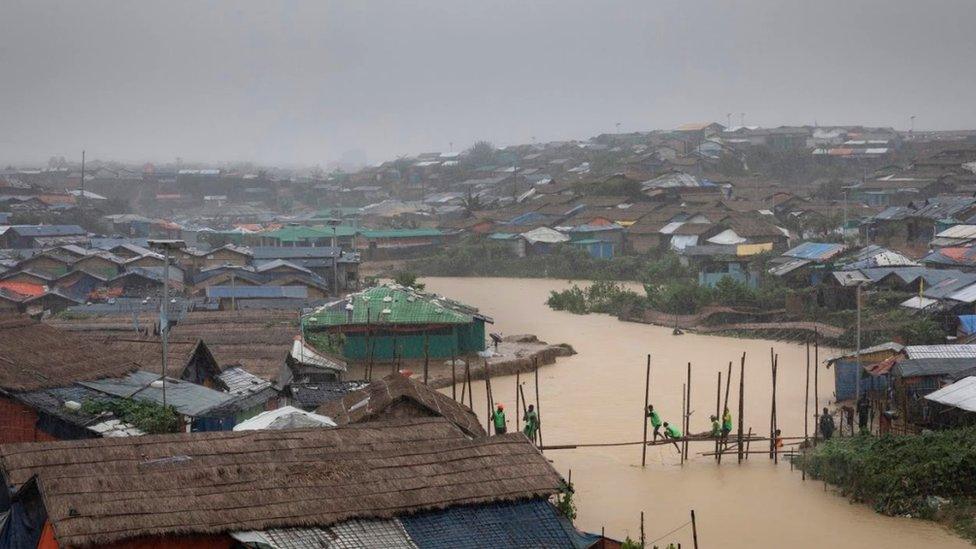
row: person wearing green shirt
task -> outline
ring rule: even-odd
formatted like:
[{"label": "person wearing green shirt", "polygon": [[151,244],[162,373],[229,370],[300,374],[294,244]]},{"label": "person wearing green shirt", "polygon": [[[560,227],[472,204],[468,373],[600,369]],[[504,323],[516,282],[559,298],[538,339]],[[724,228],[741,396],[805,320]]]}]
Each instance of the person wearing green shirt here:
[{"label": "person wearing green shirt", "polygon": [[659,429],[662,425],[661,419],[659,415],[654,409],[653,405],[648,405],[646,415],[650,419],[653,430],[653,440],[656,441],[659,436],[661,436]]},{"label": "person wearing green shirt", "polygon": [[528,439],[534,443],[535,443],[539,425],[539,418],[537,413],[534,409],[534,405],[530,404],[523,417],[524,425],[523,432]]},{"label": "person wearing green shirt", "polygon": [[499,402],[496,409],[492,414],[491,418],[493,423],[496,435],[501,434],[505,434],[507,431],[507,424],[503,405]]},{"label": "person wearing green shirt", "polygon": [[726,438],[731,431],[733,427],[732,415],[727,407],[726,407],[723,414],[722,421],[722,427],[723,434]]},{"label": "person wearing green shirt", "polygon": [[672,439],[674,445],[679,452],[681,451],[677,444],[676,439],[680,439],[682,436],[682,432],[676,427],[671,425],[667,422],[663,422],[664,431],[664,435],[663,435],[665,439]]},{"label": "person wearing green shirt", "polygon": [[714,438],[719,438],[722,434],[722,429],[717,416],[713,415],[710,418],[712,423],[711,432],[711,436]]}]

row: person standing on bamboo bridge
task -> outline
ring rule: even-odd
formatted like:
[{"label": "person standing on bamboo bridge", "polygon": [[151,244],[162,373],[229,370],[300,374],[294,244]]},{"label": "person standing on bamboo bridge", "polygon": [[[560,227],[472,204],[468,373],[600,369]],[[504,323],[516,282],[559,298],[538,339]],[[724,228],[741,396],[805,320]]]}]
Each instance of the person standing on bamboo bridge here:
[{"label": "person standing on bamboo bridge", "polygon": [[656,441],[659,436],[661,436],[659,429],[662,425],[661,419],[659,415],[654,409],[653,405],[648,405],[646,413],[646,417],[650,419],[653,430],[653,440]]},{"label": "person standing on bamboo bridge", "polygon": [[[676,440],[682,437],[682,432],[676,426],[669,425],[668,421],[663,423],[664,429],[664,433],[663,437],[666,439]],[[681,451],[677,444],[675,440],[673,443],[678,451]]]},{"label": "person standing on bamboo bridge", "polygon": [[491,419],[492,419],[496,435],[505,434],[507,431],[507,424],[503,404],[498,403],[496,409],[492,414]]},{"label": "person standing on bamboo bridge", "polygon": [[710,436],[714,438],[718,438],[722,436],[722,432],[723,430],[718,420],[718,417],[714,415],[710,416],[712,424]]},{"label": "person standing on bamboo bridge", "polygon": [[528,439],[534,443],[536,442],[536,433],[538,432],[539,424],[539,418],[537,413],[534,409],[534,405],[530,404],[523,417],[524,425],[523,432]]}]

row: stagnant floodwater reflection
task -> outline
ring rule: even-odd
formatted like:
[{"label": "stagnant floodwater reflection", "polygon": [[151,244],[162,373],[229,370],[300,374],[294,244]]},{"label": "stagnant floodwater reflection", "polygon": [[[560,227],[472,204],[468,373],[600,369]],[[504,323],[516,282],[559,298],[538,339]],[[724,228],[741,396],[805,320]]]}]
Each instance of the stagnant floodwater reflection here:
[{"label": "stagnant floodwater reflection", "polygon": [[[664,419],[680,422],[681,394],[688,362],[692,362],[692,432],[706,431],[715,408],[716,372],[735,362],[730,408],[737,411],[738,358],[746,351],[745,426],[764,436],[768,435],[771,389],[770,346],[779,354],[777,402],[779,425],[785,436],[803,435],[805,351],[801,345],[773,341],[692,335],[673,336],[668,328],[622,322],[605,315],[578,315],[550,310],[545,303],[550,290],[569,287],[566,281],[519,279],[425,278],[428,289],[476,306],[496,321],[491,330],[507,334],[532,333],[551,343],[568,342],[579,352],[540,371],[544,443],[548,445],[641,440],[646,354],[652,353],[651,400]],[[565,477],[571,468],[577,491],[578,526],[598,533],[603,526],[609,536],[638,538],[640,511],[644,511],[648,542],[688,521],[690,508],[696,510],[700,546],[739,548],[774,547],[821,548],[825,547],[866,548],[970,547],[967,543],[934,523],[878,515],[865,505],[853,505],[817,481],[804,480],[783,461],[776,467],[764,455],[753,455],[740,467],[732,457],[718,467],[712,458],[696,455],[713,449],[708,443],[691,443],[691,461],[681,466],[673,446],[648,447],[648,467],[640,467],[640,446],[546,451],[555,466]],[[508,404],[510,429],[514,428],[515,377],[493,377],[493,397]],[[833,398],[832,372],[820,368],[820,407]],[[474,384],[474,408],[483,419],[487,412],[483,383]],[[662,547],[672,540],[691,547],[691,530],[686,527],[658,542]],[[534,390],[530,375],[524,389],[529,399]],[[822,361],[834,352],[821,348]]]}]

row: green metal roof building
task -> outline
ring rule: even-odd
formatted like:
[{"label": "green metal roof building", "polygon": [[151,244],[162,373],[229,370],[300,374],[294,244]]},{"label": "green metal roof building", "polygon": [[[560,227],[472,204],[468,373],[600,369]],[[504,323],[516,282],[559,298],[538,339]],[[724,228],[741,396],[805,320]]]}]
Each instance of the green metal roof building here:
[{"label": "green metal roof building", "polygon": [[396,285],[382,285],[351,295],[346,299],[323,307],[303,318],[302,327],[307,341],[321,351],[341,354],[346,360],[365,360],[388,361],[396,358],[415,359],[425,357],[425,348],[429,357],[441,359],[485,350],[485,322],[492,323],[491,319],[479,314],[476,309],[449,299]]}]

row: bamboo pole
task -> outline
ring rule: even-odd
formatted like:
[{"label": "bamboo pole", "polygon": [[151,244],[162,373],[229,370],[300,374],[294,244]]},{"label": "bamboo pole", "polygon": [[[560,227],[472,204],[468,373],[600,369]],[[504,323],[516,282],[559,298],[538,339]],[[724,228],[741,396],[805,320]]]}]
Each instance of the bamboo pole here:
[{"label": "bamboo pole", "polygon": [[456,380],[456,355],[452,352],[451,362],[452,380],[452,396],[453,400],[457,401]]},{"label": "bamboo pole", "polygon": [[428,334],[425,330],[424,335],[424,363],[423,367],[424,385],[428,384],[429,376],[429,343]]},{"label": "bamboo pole", "polygon": [[488,433],[491,434],[491,429],[493,409],[493,401],[491,393],[490,376],[490,371],[487,359],[484,360],[485,380],[485,384],[487,404],[488,414]]},{"label": "bamboo pole", "polygon": [[698,545],[697,526],[695,512],[693,509],[690,511],[693,539],[693,548],[698,549]]},{"label": "bamboo pole", "polygon": [[[466,359],[464,360],[465,366],[466,384],[467,388],[468,398],[468,406],[473,412],[473,402],[471,381],[470,370],[470,362]],[[462,389],[462,403],[464,398],[464,392]]]},{"label": "bamboo pole", "polygon": [[645,393],[644,406],[642,411],[643,433],[642,456],[642,467],[646,466],[647,439],[648,421],[648,414],[647,412],[649,404],[650,371],[651,365],[651,355],[647,353],[645,384]]},{"label": "bamboo pole", "polygon": [[521,411],[519,390],[520,386],[520,373],[517,369],[516,374],[516,399],[515,397],[516,404],[515,408],[516,418],[516,431],[521,431],[520,420],[521,422]]},{"label": "bamboo pole", "polygon": [[[730,361],[728,366],[725,390],[725,395],[723,408],[723,417],[724,415],[724,410],[728,408],[728,404],[731,380],[732,376],[732,361]],[[731,432],[726,435],[723,430],[723,439],[722,445],[728,447],[728,438],[731,434]],[[717,458],[719,464],[721,464],[721,454]],[[721,416],[720,417],[720,421],[722,421]]]},{"label": "bamboo pole", "polygon": [[[721,403],[721,401],[722,371],[717,372],[718,375],[716,399],[716,413],[715,417],[719,418],[722,416],[719,415]],[[719,438],[716,438],[715,445],[715,450],[716,454],[719,452]],[[719,459],[716,455],[716,461]]]},{"label": "bamboo pole", "polygon": [[769,420],[769,458],[773,459],[774,443],[773,439],[774,435],[775,397],[775,357],[774,350],[771,346],[770,352],[771,380],[772,378],[771,391],[771,404]]},{"label": "bamboo pole", "polygon": [[[682,439],[687,434],[686,429],[684,426],[684,419],[686,416],[687,401],[687,397],[686,384],[682,384],[682,398],[681,413],[682,419],[681,424],[683,430],[684,428]],[[685,455],[683,449],[684,445],[684,441],[681,441],[681,446],[677,448],[679,451],[680,461],[683,465]]]},{"label": "bamboo pole", "polygon": [[744,369],[746,353],[742,354],[740,365],[739,403],[738,416],[738,427],[737,431],[738,439],[738,461],[741,465],[743,458],[743,438],[744,408],[743,404],[744,392]]},{"label": "bamboo pole", "polygon": [[[687,378],[686,389],[687,393],[685,417],[685,427],[684,434],[690,434],[691,392],[691,371],[692,367],[691,362],[688,362],[687,367]],[[683,452],[684,460],[688,460],[688,444],[686,440],[683,446]]]},{"label": "bamboo pole", "polygon": [[543,446],[542,427],[543,422],[542,418],[541,409],[540,390],[539,385],[538,362],[536,357],[533,357],[533,366],[535,374],[536,409],[536,413],[538,418],[538,427],[539,447]]},{"label": "bamboo pole", "polygon": [[640,516],[640,547],[643,549],[645,546],[645,542],[644,519],[644,511],[641,511]]},{"label": "bamboo pole", "polygon": [[814,350],[814,417],[815,421],[814,430],[814,445],[816,445],[819,433],[820,405],[819,396],[819,333],[815,327]]},{"label": "bamboo pole", "polygon": [[[752,432],[752,428],[750,426],[748,433],[748,437],[746,441],[746,459],[748,459],[748,455],[750,452]],[[742,450],[741,449],[741,444],[740,447],[740,461],[741,459],[741,454]],[[740,427],[740,433],[741,431],[741,425]]]},{"label": "bamboo pole", "polygon": [[[809,405],[810,383],[810,343],[808,338],[806,344],[806,364],[805,389],[804,412],[804,442],[808,444],[809,428]],[[805,480],[805,468],[803,468],[801,474],[803,480]]]},{"label": "bamboo pole", "polygon": [[774,356],[773,379],[773,407],[772,405],[773,413],[772,417],[773,423],[773,455],[774,463],[778,464],[778,455],[776,447],[776,432],[778,429],[778,421],[776,409],[776,389],[778,373],[778,354]]},{"label": "bamboo pole", "polygon": [[[521,404],[522,408],[521,409],[523,414],[527,414],[527,400],[524,394],[524,391],[522,385],[519,385],[518,390],[519,395],[520,393],[521,399]],[[530,441],[534,444],[536,444],[535,435],[533,433],[533,439]]]}]

